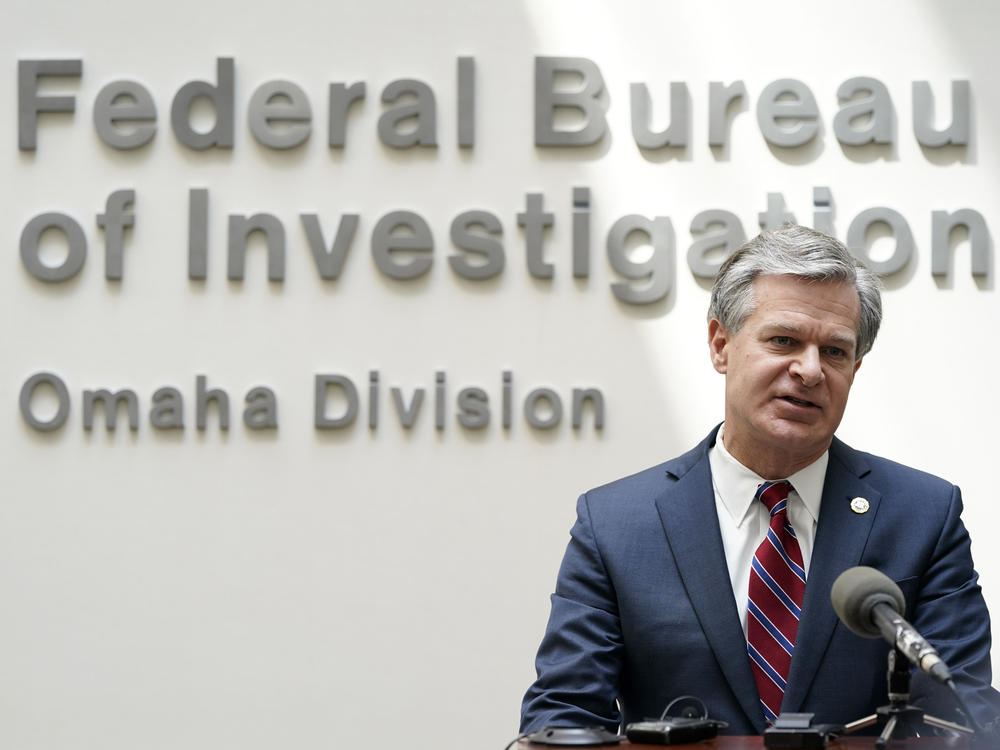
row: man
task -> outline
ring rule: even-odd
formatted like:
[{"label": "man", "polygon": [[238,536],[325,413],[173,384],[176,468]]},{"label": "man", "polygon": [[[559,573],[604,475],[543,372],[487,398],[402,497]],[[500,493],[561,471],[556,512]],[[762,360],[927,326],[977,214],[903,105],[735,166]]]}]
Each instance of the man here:
[{"label": "man", "polygon": [[[888,702],[886,678],[888,643],[859,637],[840,624],[830,602],[831,585],[843,570],[862,564],[879,569],[896,582],[906,596],[906,617],[939,651],[977,720],[988,723],[1000,713],[1000,696],[990,688],[990,623],[971,557],[959,489],[938,478],[850,448],[835,438],[854,378],[878,331],[881,317],[879,282],[836,240],[803,227],[788,226],[752,239],[722,266],[713,288],[707,325],[711,362],[725,377],[725,421],[692,451],[661,465],[588,492],[578,500],[578,517],[559,573],[549,623],[536,659],[537,677],[522,705],[522,732],[549,726],[603,726],[613,731],[628,723],[658,716],[675,697],[692,694],[704,702],[711,718],[727,721],[732,734],[759,734],[779,712],[812,712],[819,723],[845,723],[870,715]],[[949,698],[914,677],[913,702],[922,702],[927,713],[959,721]]]}]

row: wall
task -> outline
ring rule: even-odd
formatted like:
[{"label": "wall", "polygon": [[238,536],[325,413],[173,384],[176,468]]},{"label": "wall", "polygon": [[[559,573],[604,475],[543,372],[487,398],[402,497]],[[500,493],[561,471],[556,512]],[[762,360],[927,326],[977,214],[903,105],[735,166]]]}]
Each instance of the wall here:
[{"label": "wall", "polygon": [[[887,282],[884,332],[861,369],[840,435],[848,442],[943,475],[962,485],[984,590],[995,611],[1000,593],[1000,553],[990,544],[997,354],[989,339],[997,311],[993,240],[986,275],[974,276],[969,243],[958,233],[947,275],[931,274],[932,212],[973,208],[995,232],[1000,205],[994,5],[980,2],[791,3],[403,2],[254,4],[181,0],[155,5],[39,1],[10,8],[0,39],[8,75],[0,78],[5,262],[0,287],[5,355],[0,361],[0,443],[5,481],[0,508],[0,736],[8,748],[344,746],[376,732],[375,747],[501,747],[512,735],[579,491],[684,451],[721,419],[722,382],[707,361],[704,322],[708,286],[688,266],[692,220],[706,209],[729,210],[750,235],[775,192],[800,222],[813,222],[814,188],[829,187],[839,236],[866,209],[882,206],[898,211],[913,232],[913,256]],[[592,146],[534,146],[534,57],[587,57],[602,73],[609,134]],[[234,142],[229,149],[186,147],[169,119],[173,97],[189,81],[217,82],[217,57],[234,59]],[[265,147],[252,135],[247,115],[254,90],[276,78],[296,82],[312,105],[312,133],[304,145],[284,150]],[[46,211],[64,214],[81,228],[88,253],[80,271],[64,282],[43,282],[30,273],[19,252],[26,226]],[[845,146],[836,138],[837,87],[858,75],[879,79],[889,91],[895,120],[889,145]],[[137,150],[108,147],[92,122],[103,86],[124,78],[148,88],[157,112],[155,136]],[[653,257],[669,292],[652,305],[622,302],[612,285],[644,286],[617,273],[606,254],[607,235],[620,216],[670,219],[655,252],[632,236],[622,267]],[[787,78],[800,80],[817,99],[819,132],[807,145],[790,149],[767,143],[754,113],[768,83]],[[75,97],[74,114],[41,114],[35,150],[18,149],[17,60],[81,59],[82,76],[43,79],[41,95]],[[423,81],[435,94],[436,146],[390,148],[379,137],[379,118],[407,102],[382,104],[383,91],[399,78]],[[381,218],[395,210],[419,213],[433,237],[433,252],[390,254],[399,264],[430,257],[431,269],[414,280],[393,279],[377,266],[371,247]],[[970,136],[967,146],[923,147],[912,131],[913,81],[928,81],[944,128],[954,79],[971,85]],[[465,279],[448,262],[458,251],[449,236],[454,218],[476,208],[496,216],[505,265],[490,280]],[[654,130],[668,124],[670,83],[687,83],[691,116],[685,145],[640,150],[630,132],[630,83],[648,85]],[[286,231],[284,280],[269,280],[263,241],[251,240],[243,280],[227,279],[228,216],[273,215]],[[68,391],[70,410],[63,426],[46,432],[29,427],[18,404],[24,384],[43,371],[56,374]],[[316,428],[315,376],[346,376],[358,389],[358,416],[351,427]],[[299,215],[314,214],[329,244],[344,214],[359,217],[338,278],[321,279]],[[100,409],[84,429],[84,390],[135,391],[139,428],[106,431]],[[366,82],[366,98],[349,109],[344,146],[328,146],[328,85]],[[748,95],[728,112],[725,147],[709,147],[709,83],[739,81]],[[554,390],[566,410],[556,427],[538,430],[523,417],[523,403],[538,387]],[[554,217],[540,254],[516,219],[536,193]],[[477,430],[459,424],[459,391],[475,386],[488,397],[489,422]],[[197,428],[198,376],[230,397],[230,426],[222,431],[214,405]],[[570,421],[572,389],[598,389],[604,400],[604,427],[585,409],[578,429]],[[38,241],[41,266],[58,269],[68,258],[66,239],[49,230]],[[127,215],[120,279],[107,278],[105,244],[115,247],[114,217]],[[57,417],[52,388],[40,387],[30,411],[43,424]],[[868,240],[874,259],[889,260],[897,244],[876,226]],[[321,418],[345,417],[343,391],[331,386]],[[377,427],[369,427],[369,372],[379,372]],[[192,189],[208,191],[205,222],[190,219]],[[472,146],[459,146],[458,115],[475,114]],[[474,58],[474,88],[455,84],[462,57]],[[191,114],[196,129],[211,130],[214,113],[202,101]],[[191,244],[205,246],[204,279],[188,266]],[[467,392],[466,419],[482,419],[481,394]],[[166,386],[180,395],[184,428],[156,428],[178,418]],[[409,429],[400,423],[419,387],[425,395]],[[574,278],[574,248],[590,261],[587,274]],[[553,264],[552,278],[534,277],[528,261]],[[109,195],[134,190],[132,203],[119,212]],[[582,118],[560,109],[557,127],[571,130]],[[573,188],[591,190],[580,206],[574,235]],[[541,398],[534,420],[552,419]]]}]

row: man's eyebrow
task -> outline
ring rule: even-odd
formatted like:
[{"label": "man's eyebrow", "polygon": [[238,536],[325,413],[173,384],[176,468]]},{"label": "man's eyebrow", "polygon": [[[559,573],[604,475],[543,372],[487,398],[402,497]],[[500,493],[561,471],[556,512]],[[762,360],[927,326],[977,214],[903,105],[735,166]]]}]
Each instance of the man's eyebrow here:
[{"label": "man's eyebrow", "polygon": [[763,324],[762,329],[767,331],[774,330],[786,331],[792,333],[799,333],[802,329],[800,326],[788,323],[778,322],[769,322]]},{"label": "man's eyebrow", "polygon": [[781,334],[790,335],[797,335],[801,333],[803,329],[799,326],[794,324],[778,322],[770,322],[762,325],[760,330],[762,334],[769,335]]},{"label": "man's eyebrow", "polygon": [[846,348],[855,348],[857,344],[857,337],[853,335],[835,333],[830,336],[829,339],[833,343],[842,345]]}]

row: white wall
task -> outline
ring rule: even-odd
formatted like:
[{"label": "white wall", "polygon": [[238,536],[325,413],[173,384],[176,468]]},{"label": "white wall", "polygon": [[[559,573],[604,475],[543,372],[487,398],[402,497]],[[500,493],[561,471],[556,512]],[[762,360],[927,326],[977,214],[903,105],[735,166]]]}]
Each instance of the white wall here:
[{"label": "white wall", "polygon": [[[840,435],[853,445],[940,473],[963,487],[983,588],[995,611],[1000,593],[1000,554],[991,543],[997,388],[995,262],[986,281],[975,283],[965,242],[945,283],[930,274],[930,211],[970,207],[1000,227],[996,5],[977,2],[789,3],[407,2],[246,4],[236,2],[78,3],[37,0],[9,9],[0,36],[7,75],[0,77],[0,161],[5,270],[0,276],[4,357],[0,358],[0,601],[0,740],[6,748],[342,746],[378,730],[374,747],[502,747],[512,735],[579,491],[684,451],[721,418],[721,381],[707,361],[703,320],[708,294],[685,265],[691,218],[709,207],[734,211],[752,234],[769,192],[781,192],[800,221],[811,221],[813,186],[831,187],[840,235],[864,208],[885,204],[908,218],[917,247],[911,266],[888,281],[884,331],[860,373]],[[596,148],[557,150],[532,146],[533,56],[583,56],[599,64],[608,88],[611,136]],[[676,282],[666,302],[643,309],[616,302],[603,240],[613,221],[627,213],[670,217],[676,239]],[[230,153],[197,153],[178,144],[168,124],[173,92],[189,80],[213,80],[220,55],[236,58],[236,144]],[[518,406],[532,387],[600,387],[607,401],[606,427],[538,432],[516,413],[511,430],[499,425],[500,377],[511,369]],[[831,130],[838,84],[859,74],[879,78],[892,93],[898,122],[894,149],[844,153]],[[90,249],[84,269],[69,283],[49,285],[31,278],[17,255],[22,226],[44,210],[68,213],[83,225]],[[299,149],[278,153],[255,144],[246,125],[245,105],[256,86],[277,77],[295,81],[310,95],[315,117],[313,138]],[[17,150],[16,60],[82,58],[83,77],[44,89],[77,96],[75,116],[42,116],[36,153]],[[753,117],[758,93],[775,78],[800,78],[817,96],[823,126],[815,144],[787,153],[767,147]],[[377,218],[395,208],[417,211],[430,223],[436,243],[433,270],[418,282],[394,282],[377,272],[367,245]],[[154,92],[160,126],[153,143],[133,153],[101,144],[91,123],[94,97],[105,83],[126,77]],[[439,147],[394,152],[378,142],[379,93],[399,77],[425,80],[437,94]],[[663,124],[669,82],[688,83],[694,112],[691,147],[670,157],[639,152],[629,131],[629,83],[647,82]],[[911,81],[929,80],[943,109],[951,79],[971,81],[974,135],[968,149],[921,150],[910,128]],[[448,266],[450,221],[472,207],[490,210],[503,221],[506,270],[491,282],[460,281]],[[364,393],[370,368],[382,372],[381,423],[329,434],[313,429],[313,375],[346,373]],[[254,246],[243,283],[225,280],[226,214],[261,212],[278,215],[289,232],[286,281],[268,283],[262,249]],[[360,213],[359,231],[338,282],[318,279],[297,216],[317,212],[329,234],[341,212]],[[40,370],[60,374],[72,396],[72,413],[64,428],[44,435],[27,427],[17,407],[21,384]],[[137,191],[122,282],[106,281],[96,217],[112,190]],[[82,429],[81,392],[98,387],[135,389],[144,411],[138,432]],[[557,270],[551,283],[529,277],[517,220],[528,192],[541,192],[556,219],[546,249]],[[708,81],[746,81],[750,108],[736,116],[727,153],[714,155],[707,143]],[[211,190],[209,278],[203,283],[187,279],[187,192],[197,186]],[[592,273],[585,282],[570,276],[570,193],[575,185],[592,188]],[[327,84],[365,80],[369,97],[352,115],[345,149],[325,146]],[[455,146],[455,59],[476,57],[478,127],[473,150]],[[195,376],[230,393],[232,429],[194,429]],[[151,429],[147,416],[153,391],[168,384],[184,393],[187,428],[171,434]],[[454,394],[472,384],[488,390],[494,415],[488,429],[471,433],[454,422]],[[243,395],[260,384],[277,394],[280,427],[268,434],[241,425]],[[426,388],[428,401],[411,431],[398,427],[388,388]],[[437,369],[448,373],[448,423],[435,431],[431,399]],[[59,243],[49,238],[44,257],[60,263]]]}]

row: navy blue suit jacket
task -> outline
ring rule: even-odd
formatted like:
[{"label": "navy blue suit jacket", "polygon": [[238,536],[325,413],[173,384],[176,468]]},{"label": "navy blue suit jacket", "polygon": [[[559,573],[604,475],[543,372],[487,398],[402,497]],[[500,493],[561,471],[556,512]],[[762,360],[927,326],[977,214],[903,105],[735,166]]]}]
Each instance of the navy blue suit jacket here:
[{"label": "navy blue suit jacket", "polygon": [[[558,577],[549,623],[536,659],[537,679],[525,696],[522,708],[522,732],[549,726],[604,726],[615,731],[619,725],[658,716],[673,698],[692,694],[704,700],[712,718],[728,721],[731,734],[759,734],[765,727],[719,531],[708,456],[718,428],[684,456],[588,492],[579,499],[577,520]],[[992,721],[1000,711],[1000,696],[990,686],[990,622],[971,557],[969,536],[960,518],[962,503],[959,489],[941,479],[853,449],[833,439],[798,634],[782,711],[815,713],[817,722],[846,723],[866,716],[888,703],[886,677],[888,645],[883,640],[860,638],[840,624],[829,598],[833,582],[843,570],[860,564],[877,568],[898,583],[907,600],[906,618],[938,649],[979,721]],[[956,720],[951,701],[930,682],[914,678],[913,700],[934,716]],[[851,499],[866,498],[871,508],[861,515],[850,510]]]}]

